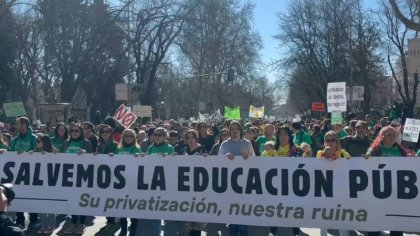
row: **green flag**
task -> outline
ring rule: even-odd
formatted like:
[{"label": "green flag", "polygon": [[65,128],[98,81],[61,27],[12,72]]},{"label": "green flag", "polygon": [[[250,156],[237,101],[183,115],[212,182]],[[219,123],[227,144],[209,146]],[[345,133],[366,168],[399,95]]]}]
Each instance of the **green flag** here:
[{"label": "green flag", "polygon": [[234,108],[226,107],[225,105],[224,112],[224,117],[227,119],[239,120],[241,118],[240,115],[240,107],[236,107]]}]

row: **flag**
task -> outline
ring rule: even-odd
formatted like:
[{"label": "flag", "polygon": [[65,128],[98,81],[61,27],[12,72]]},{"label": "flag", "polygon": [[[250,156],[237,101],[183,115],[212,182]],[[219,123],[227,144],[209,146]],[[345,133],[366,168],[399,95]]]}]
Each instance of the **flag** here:
[{"label": "flag", "polygon": [[264,106],[258,108],[253,106],[254,105],[250,105],[249,113],[249,117],[254,118],[263,118],[264,116]]},{"label": "flag", "polygon": [[208,118],[208,114],[202,114],[199,112],[198,111],[199,115],[199,121],[202,122],[207,122]]},{"label": "flag", "polygon": [[240,118],[240,107],[236,107],[234,108],[226,107],[225,105],[224,112],[224,117],[227,119],[239,120]]}]

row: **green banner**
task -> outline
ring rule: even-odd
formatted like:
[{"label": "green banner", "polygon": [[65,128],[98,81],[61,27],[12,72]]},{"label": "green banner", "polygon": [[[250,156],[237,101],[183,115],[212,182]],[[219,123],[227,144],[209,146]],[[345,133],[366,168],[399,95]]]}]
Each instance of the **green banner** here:
[{"label": "green banner", "polygon": [[224,112],[224,116],[226,119],[230,119],[237,120],[241,119],[240,114],[240,107],[236,107],[234,108],[226,107],[225,105]]},{"label": "green banner", "polygon": [[3,106],[4,110],[6,114],[6,117],[15,117],[22,116],[26,115],[26,112],[24,106],[22,102],[13,102],[9,103],[4,103]]}]

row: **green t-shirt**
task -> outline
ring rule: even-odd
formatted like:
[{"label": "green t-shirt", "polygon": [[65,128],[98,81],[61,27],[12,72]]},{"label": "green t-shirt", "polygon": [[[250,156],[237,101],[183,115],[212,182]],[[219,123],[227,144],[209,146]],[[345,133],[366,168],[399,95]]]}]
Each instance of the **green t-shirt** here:
[{"label": "green t-shirt", "polygon": [[299,146],[304,142],[310,145],[312,144],[312,140],[310,135],[307,133],[303,131],[298,132],[300,133],[294,134],[293,141],[293,142],[295,146]]},{"label": "green t-shirt", "polygon": [[10,151],[22,152],[26,152],[33,151],[36,147],[37,137],[30,131],[23,136],[19,135],[12,140],[12,145],[11,143]]},{"label": "green t-shirt", "polygon": [[65,151],[65,153],[78,153],[80,151],[81,147],[81,141],[74,141],[70,142],[70,143]]},{"label": "green t-shirt", "polygon": [[175,152],[173,146],[172,146],[169,144],[166,143],[156,147],[154,144],[150,146],[149,147],[146,152],[146,154],[150,155],[153,154],[167,154],[169,155]]},{"label": "green t-shirt", "polygon": [[344,130],[340,130],[339,134],[338,135],[340,139],[344,138],[348,136],[348,133]]},{"label": "green t-shirt", "polygon": [[267,142],[272,141],[276,142],[276,138],[277,137],[273,136],[269,138],[268,138],[265,136],[259,136],[256,141],[258,145],[260,153],[261,151],[261,154],[264,150],[264,146]]},{"label": "green t-shirt", "polygon": [[51,141],[52,141],[53,146],[58,150],[61,150],[63,146],[64,142],[65,141],[57,137],[53,137]]},{"label": "green t-shirt", "polygon": [[115,153],[117,154],[128,155],[133,155],[137,153],[141,153],[141,149],[140,147],[136,147],[131,146],[127,147],[119,147],[117,148]]},{"label": "green t-shirt", "polygon": [[391,148],[389,148],[382,146],[381,147],[381,154],[382,152],[381,156],[386,157],[401,157],[402,155],[401,151],[400,150],[397,145],[395,145]]},{"label": "green t-shirt", "polygon": [[416,154],[417,157],[420,157],[420,148]]},{"label": "green t-shirt", "polygon": [[0,144],[0,149],[4,149],[8,150],[10,148],[4,144]]}]

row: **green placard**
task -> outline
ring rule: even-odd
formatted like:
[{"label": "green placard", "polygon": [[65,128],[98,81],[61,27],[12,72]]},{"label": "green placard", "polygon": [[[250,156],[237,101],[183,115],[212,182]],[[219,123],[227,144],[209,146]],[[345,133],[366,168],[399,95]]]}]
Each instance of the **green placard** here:
[{"label": "green placard", "polygon": [[22,102],[13,102],[9,103],[4,103],[3,106],[4,110],[6,114],[6,117],[15,117],[22,116],[26,115],[26,112],[24,106]]},{"label": "green placard", "polygon": [[343,121],[342,114],[341,112],[332,112],[331,115],[331,124],[333,125],[338,124],[342,124]]},{"label": "green placard", "polygon": [[225,105],[224,113],[224,117],[227,119],[239,120],[241,119],[240,114],[240,107],[236,107],[234,108],[226,107]]}]

